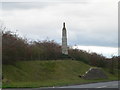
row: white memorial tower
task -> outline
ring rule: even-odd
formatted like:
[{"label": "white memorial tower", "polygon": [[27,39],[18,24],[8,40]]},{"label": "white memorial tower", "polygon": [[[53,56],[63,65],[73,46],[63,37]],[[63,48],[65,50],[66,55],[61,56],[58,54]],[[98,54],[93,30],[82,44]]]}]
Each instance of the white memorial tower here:
[{"label": "white memorial tower", "polygon": [[62,54],[68,55],[68,51],[67,42],[67,33],[65,25],[65,21],[63,24],[62,35]]}]

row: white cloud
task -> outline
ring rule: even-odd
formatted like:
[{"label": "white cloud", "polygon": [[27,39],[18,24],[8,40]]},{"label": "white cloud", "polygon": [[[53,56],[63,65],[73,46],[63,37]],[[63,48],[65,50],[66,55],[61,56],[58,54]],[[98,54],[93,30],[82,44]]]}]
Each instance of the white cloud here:
[{"label": "white cloud", "polygon": [[1,2],[81,2],[88,1],[90,0],[1,0]]},{"label": "white cloud", "polygon": [[[6,0],[1,0],[1,2],[104,2],[102,1],[107,2],[113,2],[113,0]],[[114,0],[115,1],[120,1],[118,0]]]},{"label": "white cloud", "polygon": [[113,56],[118,56],[118,48],[112,47],[108,47],[94,46],[73,46],[74,50],[75,48],[79,49],[84,50],[91,53],[91,52],[95,52],[99,54],[103,54],[101,55],[108,57],[106,58],[111,58]]}]

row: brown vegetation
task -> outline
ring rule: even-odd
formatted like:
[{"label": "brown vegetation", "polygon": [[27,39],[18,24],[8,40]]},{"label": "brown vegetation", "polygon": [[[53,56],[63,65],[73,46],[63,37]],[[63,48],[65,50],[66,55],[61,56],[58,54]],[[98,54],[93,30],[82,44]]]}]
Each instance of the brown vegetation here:
[{"label": "brown vegetation", "polygon": [[[20,37],[15,33],[13,33],[9,31],[6,31],[2,32],[2,52],[3,64],[14,64],[15,61],[26,60],[53,60],[64,59],[62,54],[61,51],[61,46],[54,41],[53,40],[51,41],[46,40],[42,41],[32,41],[31,43],[26,40],[28,39],[24,39]],[[105,57],[101,55],[94,53],[89,53],[85,51],[82,50],[69,48],[69,56],[67,57],[72,57],[74,61],[75,60],[78,60],[83,61],[83,62],[93,66],[102,67],[108,67],[112,68],[111,71],[112,74],[113,72],[113,68],[119,68],[120,70],[120,66],[118,66],[118,60],[120,60],[120,57],[114,57],[110,59],[108,59]]]}]

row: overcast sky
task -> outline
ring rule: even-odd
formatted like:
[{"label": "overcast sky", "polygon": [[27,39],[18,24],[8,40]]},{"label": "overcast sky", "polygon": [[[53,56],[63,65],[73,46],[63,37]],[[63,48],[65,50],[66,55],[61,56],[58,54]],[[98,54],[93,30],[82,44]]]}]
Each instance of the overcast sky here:
[{"label": "overcast sky", "polygon": [[[33,1],[31,0],[24,0],[27,2],[2,2],[2,20],[7,27],[12,31],[14,31],[18,30],[17,32],[22,36],[26,37],[31,40],[42,40],[46,39],[53,40],[61,44],[61,40],[62,24],[64,22],[66,22],[67,33],[68,37],[68,45],[71,46],[77,45],[77,48],[87,50],[85,49],[100,53],[108,57],[109,57],[114,54],[115,55],[117,55],[118,37],[118,0],[51,0],[51,2],[47,0],[41,0],[38,2],[34,2],[38,0],[36,0],[31,3],[26,1]],[[13,1],[18,1],[16,0],[11,0]],[[101,51],[99,52],[100,47]],[[10,0],[6,0],[9,1],[11,1]],[[97,48],[96,49],[96,50],[93,49]],[[101,49],[105,48],[104,49],[104,50]]]}]

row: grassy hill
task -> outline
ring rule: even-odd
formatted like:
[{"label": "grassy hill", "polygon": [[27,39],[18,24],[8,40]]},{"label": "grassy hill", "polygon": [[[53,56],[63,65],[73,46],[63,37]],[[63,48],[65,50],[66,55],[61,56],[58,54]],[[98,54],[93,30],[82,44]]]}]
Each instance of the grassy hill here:
[{"label": "grassy hill", "polygon": [[109,79],[99,80],[84,80],[77,76],[82,75],[92,66],[87,65],[82,62],[73,60],[51,60],[49,61],[24,61],[16,62],[16,64],[12,65],[3,65],[3,88],[8,87],[38,87],[55,86],[68,85],[73,84],[77,84],[93,82],[104,81],[113,80],[117,80],[117,77],[113,75],[108,73],[106,69],[105,72],[109,77]]}]

